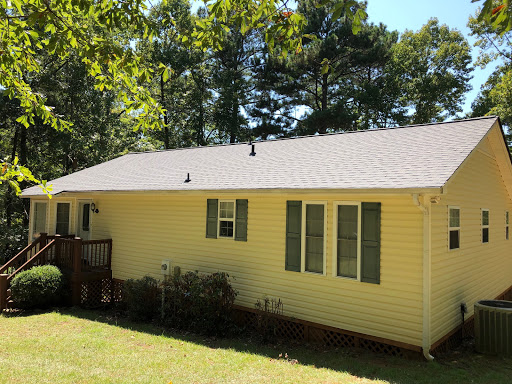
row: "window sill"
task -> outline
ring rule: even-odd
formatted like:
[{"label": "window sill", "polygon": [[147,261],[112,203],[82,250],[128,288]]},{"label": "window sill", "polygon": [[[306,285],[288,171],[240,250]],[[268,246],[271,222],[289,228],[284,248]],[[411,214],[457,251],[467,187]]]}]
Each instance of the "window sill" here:
[{"label": "window sill", "polygon": [[353,281],[355,282],[359,282],[361,281],[357,278],[348,277],[335,275],[334,274],[333,278],[343,280]]},{"label": "window sill", "polygon": [[308,274],[308,275],[321,276],[326,276],[326,273],[322,272],[321,273],[317,272],[305,271],[306,270],[302,271],[301,272],[301,273]]}]

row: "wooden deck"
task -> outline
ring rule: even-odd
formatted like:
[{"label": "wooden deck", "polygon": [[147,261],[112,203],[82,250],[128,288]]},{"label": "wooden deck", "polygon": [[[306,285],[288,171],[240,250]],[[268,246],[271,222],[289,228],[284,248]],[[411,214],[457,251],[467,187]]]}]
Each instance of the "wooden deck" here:
[{"label": "wooden deck", "polygon": [[71,305],[85,304],[91,306],[92,301],[101,303],[109,300],[109,295],[113,296],[113,289],[111,265],[112,251],[112,239],[90,240],[83,240],[73,235],[63,236],[56,235],[51,237],[43,233],[38,238],[0,268],[0,311],[6,308],[12,301],[9,287],[12,280],[17,274],[34,266],[41,265],[55,265],[65,274],[70,277],[71,289]]}]

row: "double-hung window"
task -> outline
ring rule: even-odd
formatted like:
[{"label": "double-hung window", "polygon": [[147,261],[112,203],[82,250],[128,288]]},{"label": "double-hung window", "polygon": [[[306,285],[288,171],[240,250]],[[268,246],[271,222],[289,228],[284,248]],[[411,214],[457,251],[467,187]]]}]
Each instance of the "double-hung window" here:
[{"label": "double-hung window", "polygon": [[235,200],[220,200],[219,203],[218,225],[218,229],[219,237],[233,238],[235,233],[235,227],[234,223],[235,219]]},{"label": "double-hung window", "polygon": [[360,271],[361,235],[360,237],[361,227],[361,203],[355,202],[335,203],[335,228],[336,234],[335,245],[335,264],[337,267],[335,270],[335,276],[357,279],[359,275]]},{"label": "double-hung window", "polygon": [[448,211],[449,211],[448,217],[449,225],[448,233],[449,241],[449,249],[451,250],[460,248],[460,207],[449,207]]},{"label": "double-hung window", "polygon": [[248,199],[227,200],[207,199],[206,222],[206,238],[219,238],[232,239],[236,241],[247,241],[248,207]]},{"label": "double-hung window", "polygon": [[326,222],[325,213],[326,203],[304,202],[302,211],[303,215],[302,219],[303,223],[303,239],[304,243],[303,252],[304,253],[302,271],[322,274],[325,273],[325,230]]},{"label": "double-hung window", "polygon": [[482,235],[481,240],[482,238],[482,243],[488,243],[489,241],[489,219],[490,221],[489,214],[489,209],[482,209],[481,212]]}]

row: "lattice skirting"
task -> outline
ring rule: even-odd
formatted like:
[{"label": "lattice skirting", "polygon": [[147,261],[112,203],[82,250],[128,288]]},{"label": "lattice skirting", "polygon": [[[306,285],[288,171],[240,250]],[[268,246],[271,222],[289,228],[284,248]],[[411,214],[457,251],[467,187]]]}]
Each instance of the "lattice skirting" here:
[{"label": "lattice skirting", "polygon": [[[274,337],[301,342],[309,343],[338,348],[338,347],[361,348],[375,352],[401,357],[415,355],[420,356],[418,347],[405,345],[393,345],[373,337],[355,333],[300,320],[277,315],[262,314],[255,310],[237,306],[234,311],[235,321],[239,325],[248,327],[249,329],[270,331]],[[395,342],[389,340],[391,344]]]},{"label": "lattice skirting", "polygon": [[107,278],[89,281],[81,281],[81,285],[80,306],[87,308],[96,308],[122,301],[122,290],[123,282],[115,279]]}]

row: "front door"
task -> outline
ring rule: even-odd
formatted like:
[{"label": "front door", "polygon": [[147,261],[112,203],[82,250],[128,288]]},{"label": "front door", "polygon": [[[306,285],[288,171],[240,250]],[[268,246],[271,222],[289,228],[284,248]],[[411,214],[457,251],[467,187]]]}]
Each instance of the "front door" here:
[{"label": "front door", "polygon": [[79,202],[78,207],[78,217],[77,236],[85,240],[90,240],[91,236],[90,237],[91,230],[90,226],[91,202]]}]

